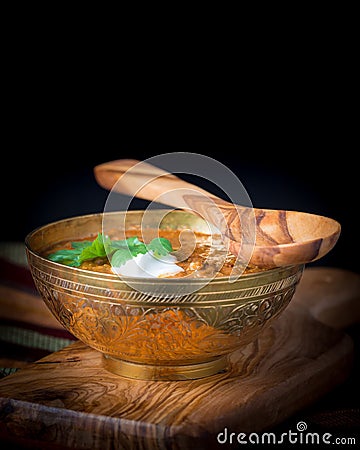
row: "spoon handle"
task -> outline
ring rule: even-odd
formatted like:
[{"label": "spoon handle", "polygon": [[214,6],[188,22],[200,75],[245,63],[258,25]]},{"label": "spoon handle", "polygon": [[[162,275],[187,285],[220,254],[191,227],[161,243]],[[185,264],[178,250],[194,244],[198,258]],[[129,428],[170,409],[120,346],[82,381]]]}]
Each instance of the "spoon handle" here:
[{"label": "spoon handle", "polygon": [[99,165],[94,168],[95,177],[99,185],[107,189],[131,196],[157,202],[177,208],[190,210],[207,220],[218,228],[223,234],[233,237],[234,231],[238,241],[241,234],[239,217],[236,221],[236,217],[241,212],[245,215],[247,208],[242,207],[236,208],[230,203],[223,200],[203,189],[159,168],[142,161],[127,159],[121,159]]},{"label": "spoon handle", "polygon": [[109,190],[113,189],[117,192],[151,201],[156,201],[161,198],[161,203],[167,204],[171,206],[182,208],[185,202],[182,196],[182,190],[188,190],[201,195],[214,196],[197,186],[189,183],[166,171],[145,162],[131,159],[120,159],[95,166],[94,171],[97,182],[104,188]]}]

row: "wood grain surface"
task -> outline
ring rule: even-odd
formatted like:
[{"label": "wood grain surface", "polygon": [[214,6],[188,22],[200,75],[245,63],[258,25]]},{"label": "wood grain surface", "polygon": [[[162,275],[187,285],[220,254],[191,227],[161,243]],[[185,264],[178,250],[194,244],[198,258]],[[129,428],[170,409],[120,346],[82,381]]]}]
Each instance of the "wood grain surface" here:
[{"label": "wood grain surface", "polygon": [[[359,295],[360,277],[356,274],[338,269],[315,268],[306,269],[294,299],[283,313],[252,343],[234,353],[231,358],[231,368],[228,372],[195,381],[165,382],[138,381],[119,377],[103,369],[101,354],[79,342],[49,356],[0,381],[0,434],[7,442],[16,441],[36,448],[129,449],[159,449],[222,448],[217,442],[217,436],[225,427],[237,433],[267,430],[318,399],[347,378],[352,365],[353,343],[342,329],[359,319]],[[353,313],[350,317],[346,310],[351,304]]]}]

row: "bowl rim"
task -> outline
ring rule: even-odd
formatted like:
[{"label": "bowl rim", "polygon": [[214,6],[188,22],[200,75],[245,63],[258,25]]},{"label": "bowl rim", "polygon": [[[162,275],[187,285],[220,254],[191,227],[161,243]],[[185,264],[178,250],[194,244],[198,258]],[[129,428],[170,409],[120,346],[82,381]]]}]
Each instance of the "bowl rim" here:
[{"label": "bowl rim", "polygon": [[[51,222],[38,226],[26,234],[24,241],[25,247],[27,252],[48,265],[67,271],[82,274],[87,277],[92,275],[102,279],[107,279],[113,281],[119,280],[124,282],[129,281],[129,282],[154,283],[184,284],[190,281],[192,284],[201,283],[210,280],[211,284],[231,281],[232,277],[227,276],[190,278],[189,277],[169,278],[163,277],[159,278],[153,277],[138,277],[120,276],[114,273],[98,272],[65,265],[48,259],[44,256],[32,249],[29,241],[34,235],[40,231],[58,224],[77,219],[86,219],[95,216],[114,215],[125,212],[127,214],[138,213],[146,210],[131,210],[127,211],[121,211],[101,212],[70,216],[62,219],[55,220]],[[296,267],[305,266],[302,264],[294,264],[292,265],[275,267],[255,272],[244,274],[243,272],[240,276],[234,277],[233,282],[242,279],[262,278],[283,270],[287,271]],[[177,210],[168,210],[169,212],[173,211],[180,212],[189,213],[189,211]],[[168,209],[160,209],[157,211],[163,211]]]}]

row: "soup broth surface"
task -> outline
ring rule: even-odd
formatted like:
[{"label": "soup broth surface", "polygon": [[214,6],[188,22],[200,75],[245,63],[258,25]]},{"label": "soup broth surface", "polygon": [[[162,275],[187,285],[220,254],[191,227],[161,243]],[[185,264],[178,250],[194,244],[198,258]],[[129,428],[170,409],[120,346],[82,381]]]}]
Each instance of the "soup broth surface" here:
[{"label": "soup broth surface", "polygon": [[[212,235],[186,230],[162,229],[157,230],[153,229],[149,229],[141,231],[138,229],[130,229],[121,235],[111,236],[112,239],[125,239],[136,235],[140,240],[146,243],[150,242],[154,237],[162,237],[168,239],[171,243],[174,250],[171,254],[175,255],[178,261],[176,264],[181,267],[183,271],[171,276],[165,278],[173,278],[186,277],[190,276],[194,278],[221,277],[227,277],[231,275],[244,274],[256,272],[262,270],[254,266],[246,265],[237,260],[237,257],[231,254],[228,250],[221,235]],[[91,271],[105,273],[114,274],[113,269],[107,257],[84,261],[79,268]],[[62,249],[71,248],[71,241],[52,249],[52,252]],[[84,240],[93,240],[94,236],[84,238]]]}]

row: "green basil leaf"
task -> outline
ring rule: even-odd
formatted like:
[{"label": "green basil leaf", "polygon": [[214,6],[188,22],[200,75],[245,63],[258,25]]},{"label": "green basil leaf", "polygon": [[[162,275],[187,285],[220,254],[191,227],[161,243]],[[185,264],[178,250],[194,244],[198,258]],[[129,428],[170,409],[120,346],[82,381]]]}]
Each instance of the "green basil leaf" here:
[{"label": "green basil leaf", "polygon": [[129,260],[133,259],[133,254],[131,253],[129,249],[127,249],[123,248],[123,249],[116,250],[113,254],[111,258],[111,263],[113,267],[118,267],[124,264]]},{"label": "green basil leaf", "polygon": [[63,249],[65,250],[60,250],[51,254],[47,257],[50,261],[61,263],[70,266],[75,267],[79,267],[81,263],[79,258],[81,251],[80,249]]},{"label": "green basil leaf", "polygon": [[173,251],[172,245],[169,240],[165,238],[160,237],[158,238],[154,238],[147,246],[148,250],[149,250],[153,251],[154,255],[155,256],[159,257],[160,256],[164,256]]},{"label": "green basil leaf", "polygon": [[146,245],[142,242],[136,237],[131,237],[127,239],[119,241],[111,241],[111,249],[114,250],[121,249],[125,249],[129,251],[133,256],[137,256],[139,253],[144,254],[148,251]]},{"label": "green basil leaf", "polygon": [[116,267],[125,264],[127,261],[140,254],[144,254],[151,250],[156,257],[164,256],[173,251],[170,241],[164,238],[154,238],[147,246],[135,236],[124,240],[112,240],[108,237],[100,233],[94,241],[82,241],[72,242],[72,249],[68,249],[60,250],[49,255],[47,259],[74,267],[79,267],[82,262],[99,257],[103,258],[108,257],[111,261],[112,265]]},{"label": "green basil leaf", "polygon": [[72,242],[71,245],[74,249],[82,249],[92,245],[92,241],[74,241],[76,242]]},{"label": "green basil leaf", "polygon": [[97,237],[91,244],[91,245],[83,248],[79,258],[81,262],[98,257],[102,257],[102,258],[107,256],[106,245],[110,245],[110,240],[108,237],[104,237],[100,232]]}]

